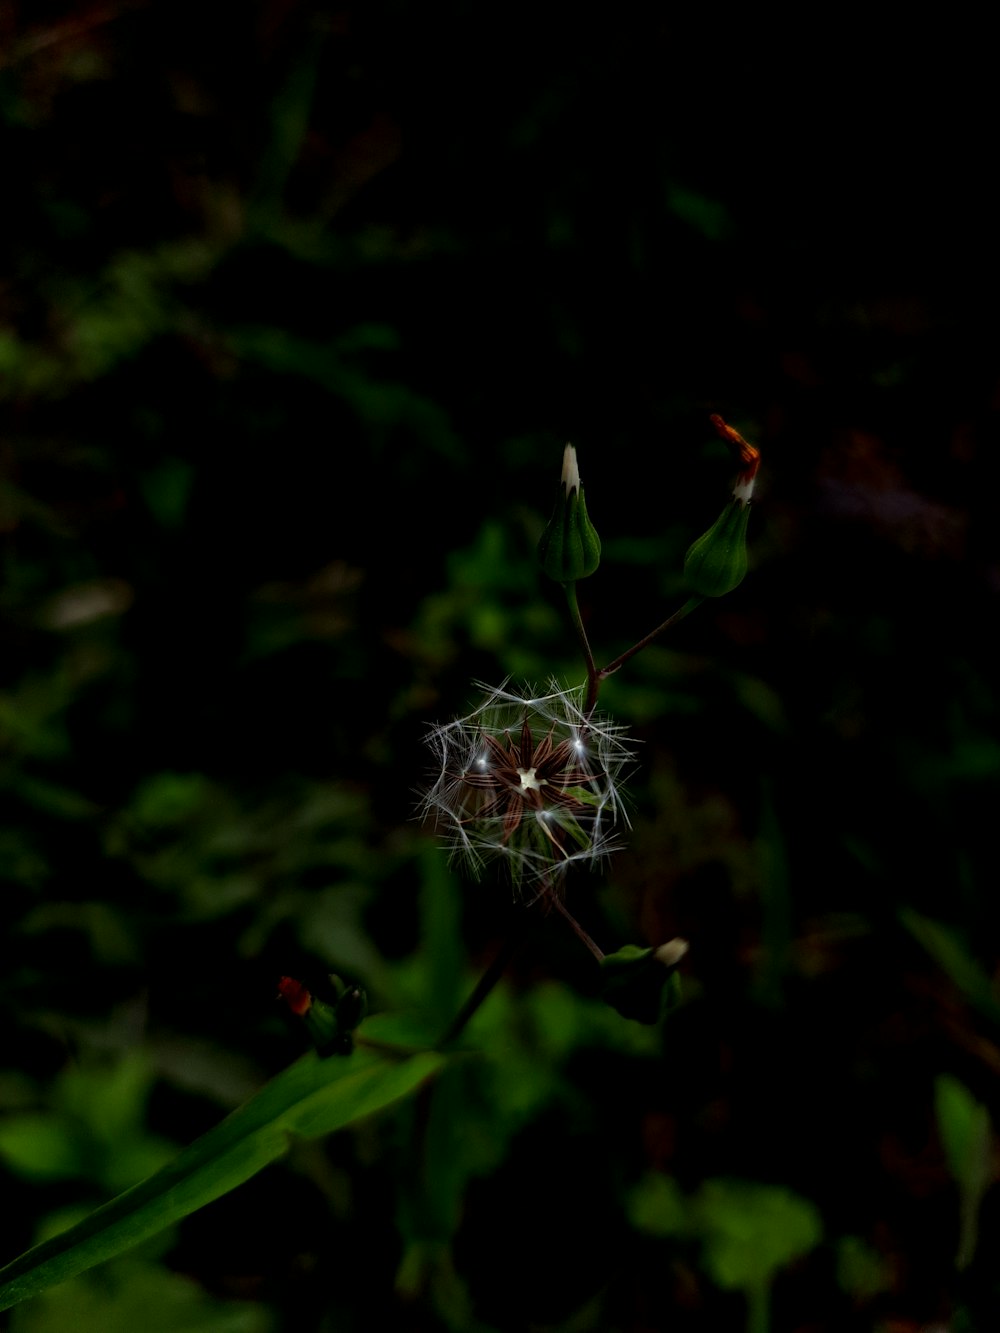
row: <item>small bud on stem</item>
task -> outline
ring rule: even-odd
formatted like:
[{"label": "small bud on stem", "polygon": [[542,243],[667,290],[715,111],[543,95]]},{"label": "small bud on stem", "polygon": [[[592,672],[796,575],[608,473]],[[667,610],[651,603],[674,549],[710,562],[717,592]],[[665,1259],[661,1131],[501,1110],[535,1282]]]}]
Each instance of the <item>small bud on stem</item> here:
[{"label": "small bud on stem", "polygon": [[680,998],[680,983],[676,968],[689,949],[687,941],[676,937],[655,949],[628,945],[601,960],[602,978],[602,998],[623,1016],[647,1024],[656,1023],[662,1014],[677,1006]]},{"label": "small bud on stem", "polygon": [[571,583],[593,574],[600,564],[601,545],[599,537],[588,517],[575,449],[567,443],[564,453],[561,485],[552,516],[541,537],[538,548],[539,560],[544,573],[556,582]]},{"label": "small bud on stem", "polygon": [[362,988],[345,984],[339,977],[330,974],[333,1004],[313,995],[301,982],[286,976],[281,977],[278,984],[278,995],[287,1005],[290,1011],[303,1021],[308,1034],[320,1056],[335,1054],[349,1054],[353,1048],[353,1033],[367,1013],[367,998]]},{"label": "small bud on stem", "polygon": [[732,497],[713,526],[692,544],[684,559],[684,575],[688,586],[701,597],[720,597],[736,588],[745,576],[747,569],[746,534],[749,516],[749,506],[760,459],[759,451],[751,445],[719,416],[715,415],[710,419],[719,436],[738,449],[742,466],[733,490]]}]

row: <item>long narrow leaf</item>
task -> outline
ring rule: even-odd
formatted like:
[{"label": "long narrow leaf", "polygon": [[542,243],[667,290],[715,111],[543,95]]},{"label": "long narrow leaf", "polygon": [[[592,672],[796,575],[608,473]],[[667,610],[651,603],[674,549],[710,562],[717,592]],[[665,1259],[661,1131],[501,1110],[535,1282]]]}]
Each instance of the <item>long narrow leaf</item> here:
[{"label": "long narrow leaf", "polygon": [[445,1057],[430,1050],[401,1057],[363,1046],[349,1056],[321,1059],[313,1054],[303,1057],[159,1172],[115,1198],[70,1229],[22,1254],[0,1271],[0,1311],[10,1307],[124,1251],[236,1187],[287,1151],[290,1135],[316,1138],[374,1113],[411,1092],[440,1069]]},{"label": "long narrow leaf", "polygon": [[908,908],[902,908],[898,914],[902,923],[949,977],[953,983],[979,1012],[995,1023],[1000,1022],[1000,1003],[991,978],[954,931],[939,922]]}]

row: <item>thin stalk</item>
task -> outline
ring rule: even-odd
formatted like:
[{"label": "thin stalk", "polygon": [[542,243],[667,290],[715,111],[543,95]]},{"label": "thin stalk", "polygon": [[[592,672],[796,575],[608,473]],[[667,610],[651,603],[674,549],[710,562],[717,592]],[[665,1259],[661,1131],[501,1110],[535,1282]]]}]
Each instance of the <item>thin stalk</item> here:
[{"label": "thin stalk", "polygon": [[571,619],[584,656],[587,672],[587,691],[583,712],[588,719],[596,706],[601,685],[608,678],[619,670],[623,665],[667,630],[684,618],[705,599],[699,596],[692,597],[662,623],[605,667],[597,669],[579,609],[575,583],[566,583],[564,587]]},{"label": "thin stalk", "polygon": [[445,1032],[437,1043],[437,1047],[443,1047],[458,1037],[500,980],[509,962],[529,931],[531,923],[525,913],[518,924],[510,933]]},{"label": "thin stalk", "polygon": [[571,914],[557,894],[552,893],[549,898],[551,902],[566,920],[573,931],[598,962],[604,961],[605,953],[589,935]]},{"label": "thin stalk", "polygon": [[769,1333],[770,1327],[770,1279],[763,1278],[755,1281],[746,1289],[748,1304],[748,1318],[747,1329],[748,1333]]},{"label": "thin stalk", "polygon": [[588,683],[587,705],[584,711],[589,714],[595,704],[599,686],[597,669],[579,607],[575,582],[569,582],[563,585],[571,620],[583,654],[586,666]]},{"label": "thin stalk", "polygon": [[696,596],[691,598],[674,613],[642,639],[598,672],[598,680],[602,681],[617,672],[624,664],[668,629],[685,617],[703,601],[704,597]]}]

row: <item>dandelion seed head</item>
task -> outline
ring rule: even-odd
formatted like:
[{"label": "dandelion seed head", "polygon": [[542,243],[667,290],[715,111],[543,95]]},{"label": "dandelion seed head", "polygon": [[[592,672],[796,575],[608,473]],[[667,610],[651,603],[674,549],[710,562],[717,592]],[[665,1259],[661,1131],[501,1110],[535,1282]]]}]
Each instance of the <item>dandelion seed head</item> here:
[{"label": "dandelion seed head", "polygon": [[449,844],[453,857],[478,876],[490,861],[505,863],[516,889],[529,897],[561,879],[573,864],[593,869],[620,845],[620,831],[629,825],[621,800],[621,785],[634,755],[622,728],[601,714],[584,715],[582,689],[563,689],[553,680],[545,692],[479,684],[479,701],[466,717],[433,727],[426,738],[435,760],[431,781],[421,800],[420,814]]}]

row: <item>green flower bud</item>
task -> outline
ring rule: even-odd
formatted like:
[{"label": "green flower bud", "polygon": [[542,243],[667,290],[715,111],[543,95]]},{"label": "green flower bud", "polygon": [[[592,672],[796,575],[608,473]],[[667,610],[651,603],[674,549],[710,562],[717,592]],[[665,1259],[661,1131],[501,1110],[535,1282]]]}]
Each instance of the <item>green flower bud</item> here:
[{"label": "green flower bud", "polygon": [[341,1034],[348,1034],[358,1027],[367,1013],[367,995],[362,987],[346,984],[337,976],[330,974],[330,980],[338,995],[334,1008],[338,1029]]},{"label": "green flower bud", "polygon": [[564,453],[561,487],[552,516],[541,537],[538,548],[538,556],[543,572],[558,583],[570,583],[591,575],[600,565],[601,541],[588,516],[574,448],[567,444]]},{"label": "green flower bud", "polygon": [[719,597],[734,589],[743,579],[747,570],[746,535],[750,502],[760,461],[760,451],[720,417],[713,414],[711,421],[718,435],[739,452],[741,468],[730,501],[714,525],[689,548],[684,561],[684,576],[690,588],[701,597]]},{"label": "green flower bud", "polygon": [[282,977],[279,982],[279,995],[294,1014],[302,1020],[309,1036],[320,1056],[335,1054],[350,1054],[353,1048],[353,1031],[361,1022],[367,1011],[367,998],[363,989],[357,986],[349,986],[330,973],[333,1003],[314,995],[294,978]]},{"label": "green flower bud", "polygon": [[684,561],[684,577],[691,590],[702,597],[720,597],[736,588],[746,575],[747,567],[746,534],[749,515],[749,505],[735,494],[713,526],[690,546]]},{"label": "green flower bud", "polygon": [[601,994],[603,999],[623,1016],[645,1024],[654,1024],[664,1014],[676,1007],[680,999],[680,979],[676,967],[689,949],[687,941],[676,938],[655,949],[630,945],[604,957],[600,964],[602,973]]}]

